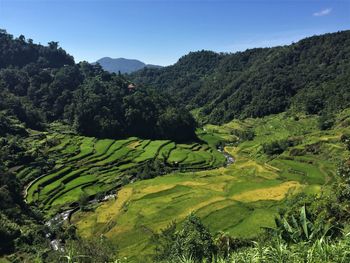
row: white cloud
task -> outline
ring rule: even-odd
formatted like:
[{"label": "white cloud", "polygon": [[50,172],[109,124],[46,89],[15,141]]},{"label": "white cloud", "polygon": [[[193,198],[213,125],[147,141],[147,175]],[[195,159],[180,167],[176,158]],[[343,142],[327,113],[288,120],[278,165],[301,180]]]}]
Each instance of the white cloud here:
[{"label": "white cloud", "polygon": [[332,10],[331,8],[326,8],[328,9],[324,9],[318,12],[313,13],[313,16],[325,16],[330,14]]}]

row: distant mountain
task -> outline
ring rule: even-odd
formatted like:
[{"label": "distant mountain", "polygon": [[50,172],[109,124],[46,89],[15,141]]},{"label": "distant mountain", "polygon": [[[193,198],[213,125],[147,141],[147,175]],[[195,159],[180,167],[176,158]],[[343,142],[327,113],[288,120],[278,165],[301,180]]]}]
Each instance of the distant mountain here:
[{"label": "distant mountain", "polygon": [[95,62],[98,63],[102,66],[104,70],[117,73],[120,71],[122,73],[131,73],[137,71],[146,67],[149,68],[161,68],[161,66],[156,65],[146,64],[140,61],[135,59],[115,58],[115,59],[108,57],[104,57]]}]

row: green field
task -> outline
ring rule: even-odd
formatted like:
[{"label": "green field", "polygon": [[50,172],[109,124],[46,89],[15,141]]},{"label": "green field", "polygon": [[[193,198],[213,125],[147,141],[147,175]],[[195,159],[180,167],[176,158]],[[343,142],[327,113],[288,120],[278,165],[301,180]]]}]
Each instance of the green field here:
[{"label": "green field", "polygon": [[[284,113],[260,119],[248,119],[244,121],[236,121],[220,126],[208,125],[198,132],[199,137],[213,146],[222,141],[228,142],[225,150],[235,157],[235,163],[227,167],[201,171],[177,172],[164,176],[127,185],[118,192],[118,197],[99,206],[93,211],[85,213],[81,212],[73,214],[72,223],[76,225],[80,234],[85,237],[96,237],[102,234],[111,239],[119,249],[120,256],[126,256],[132,260],[146,262],[147,255],[152,254],[152,246],[149,241],[152,233],[166,227],[173,220],[179,223],[192,211],[199,215],[212,232],[224,231],[234,236],[247,238],[254,237],[262,231],[262,227],[274,227],[274,218],[289,196],[299,192],[318,194],[320,189],[332,181],[336,171],[336,166],[343,157],[345,147],[340,141],[341,134],[350,132],[348,126],[342,124],[350,112],[343,112],[343,117],[339,115],[334,130],[322,131],[318,129],[316,117],[298,116],[298,120]],[[167,156],[170,163],[178,162],[185,166],[189,165],[205,167],[214,163],[209,157],[214,158],[219,153],[211,148],[194,156],[195,150],[208,146],[198,145],[179,145],[168,154],[171,145],[167,144],[161,152],[163,156]],[[263,145],[272,141],[286,139],[296,142],[279,154],[270,156],[264,153]],[[254,131],[255,137],[251,140],[242,140],[233,134],[238,130],[250,129]]]},{"label": "green field", "polygon": [[[35,142],[46,147],[48,140],[55,140],[55,145],[47,148],[48,156],[55,162],[55,166],[46,173],[40,174],[36,169],[35,165],[22,169],[18,174],[19,177],[24,178],[35,175],[36,179],[26,188],[26,199],[28,203],[37,205],[48,214],[52,214],[59,210],[65,209],[79,200],[82,195],[93,197],[100,193],[105,193],[116,190],[122,183],[124,179],[137,179],[137,170],[156,160],[162,163],[171,170],[175,171],[180,169],[205,169],[218,167],[224,165],[225,157],[217,154],[215,149],[205,144],[194,143],[190,144],[179,144],[166,140],[144,140],[133,137],[122,140],[99,139],[79,136],[52,134],[47,134]],[[185,156],[180,160],[174,161],[174,156]],[[195,149],[190,148],[195,145]]]}]

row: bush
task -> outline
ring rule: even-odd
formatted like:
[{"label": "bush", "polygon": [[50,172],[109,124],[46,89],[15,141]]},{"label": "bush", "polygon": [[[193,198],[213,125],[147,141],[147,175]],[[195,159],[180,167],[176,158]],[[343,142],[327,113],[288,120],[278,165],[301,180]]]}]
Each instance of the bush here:
[{"label": "bush", "polygon": [[87,206],[89,201],[89,196],[85,193],[84,193],[80,195],[78,201],[79,206],[82,211],[86,211],[87,210]]},{"label": "bush", "polygon": [[202,223],[198,217],[191,213],[185,220],[180,230],[176,231],[176,226],[174,222],[166,229],[162,230],[160,234],[154,234],[153,240],[156,245],[156,253],[155,258],[157,261],[170,260],[175,260],[178,258],[183,256],[192,258],[196,262],[200,262],[204,259],[211,259],[213,255],[217,253],[213,238],[209,231]]},{"label": "bush", "polygon": [[266,143],[263,144],[263,151],[265,154],[272,155],[280,154],[282,153],[289,147],[298,145],[301,141],[300,137],[289,137],[291,138],[273,141]]},{"label": "bush", "polygon": [[239,140],[244,141],[250,141],[254,139],[255,135],[255,133],[253,129],[247,129],[243,130],[237,129],[235,129],[231,131],[231,133],[239,138]]},{"label": "bush", "polygon": [[327,130],[331,128],[334,124],[335,119],[333,115],[327,114],[325,114],[320,116],[318,121],[318,125],[321,130]]},{"label": "bush", "polygon": [[1,214],[0,215],[0,255],[3,255],[4,253],[8,253],[13,251],[14,247],[14,240],[20,236],[20,227],[16,224],[12,222],[9,221],[6,217]]},{"label": "bush", "polygon": [[342,143],[343,142],[346,146],[346,149],[349,150],[350,150],[350,134],[342,134],[340,139]]},{"label": "bush", "polygon": [[224,233],[221,232],[216,236],[215,240],[215,244],[217,248],[217,252],[219,256],[226,258],[233,252],[239,249],[252,246],[253,243],[249,240],[234,238]]},{"label": "bush", "polygon": [[274,141],[267,143],[263,144],[263,152],[268,155],[274,155],[283,153],[288,147],[289,144],[287,140],[280,140],[278,141]]}]

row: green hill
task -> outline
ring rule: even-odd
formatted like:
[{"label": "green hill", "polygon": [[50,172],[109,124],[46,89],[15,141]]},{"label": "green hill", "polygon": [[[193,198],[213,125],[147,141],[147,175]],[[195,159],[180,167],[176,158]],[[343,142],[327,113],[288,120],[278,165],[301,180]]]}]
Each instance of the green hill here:
[{"label": "green hill", "polygon": [[[15,117],[29,128],[44,130],[46,125],[55,121],[65,122],[71,125],[82,135],[104,138],[123,138],[131,136],[137,136],[146,138],[171,139],[182,141],[195,139],[195,133],[196,123],[188,111],[184,109],[179,110],[174,99],[150,88],[142,89],[131,84],[124,76],[106,72],[98,65],[91,65],[85,61],[75,65],[73,58],[58,46],[58,42],[51,42],[46,46],[34,44],[32,39],[27,39],[23,36],[16,38],[2,30],[0,34],[0,96],[0,110],[10,116]],[[176,134],[172,131],[176,129]]]},{"label": "green hill", "polygon": [[231,54],[216,53],[209,51],[192,52],[182,58],[174,65],[160,69],[144,69],[131,75],[136,83],[153,86],[178,98],[181,103],[190,109],[200,109],[198,115],[202,121],[210,123],[222,123],[230,121],[234,118],[259,117],[281,112],[290,108],[312,114],[336,111],[348,107],[350,100],[349,96],[350,64],[348,58],[350,54],[350,31],[340,32],[310,37],[288,46],[252,49]]}]

